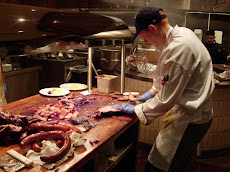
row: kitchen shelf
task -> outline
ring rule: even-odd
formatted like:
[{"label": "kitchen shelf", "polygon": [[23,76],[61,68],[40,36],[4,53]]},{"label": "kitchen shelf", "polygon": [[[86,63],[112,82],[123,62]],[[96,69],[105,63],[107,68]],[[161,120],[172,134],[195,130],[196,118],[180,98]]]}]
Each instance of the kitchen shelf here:
[{"label": "kitchen shelf", "polygon": [[135,172],[136,166],[137,143],[138,137],[137,132],[138,134],[138,123],[137,123],[131,127],[123,133],[117,138],[111,142],[107,144],[107,146],[102,150],[100,152],[95,158],[94,165],[94,172],[102,172],[100,171],[107,172],[111,172],[124,171]]},{"label": "kitchen shelf", "polygon": [[133,147],[135,145],[132,143],[126,147],[117,149],[114,153],[114,154],[109,157],[108,158],[107,160],[109,165],[105,171],[105,172],[109,172],[110,171],[125,157]]},{"label": "kitchen shelf", "polygon": [[82,167],[79,172],[86,172],[90,171],[97,172],[115,172],[120,171],[135,172],[136,170],[136,161],[137,151],[138,133],[138,129],[139,123],[137,120],[134,124],[121,133],[119,133],[119,136],[114,138],[111,137],[108,142],[104,144],[102,149],[98,150],[97,154]]}]

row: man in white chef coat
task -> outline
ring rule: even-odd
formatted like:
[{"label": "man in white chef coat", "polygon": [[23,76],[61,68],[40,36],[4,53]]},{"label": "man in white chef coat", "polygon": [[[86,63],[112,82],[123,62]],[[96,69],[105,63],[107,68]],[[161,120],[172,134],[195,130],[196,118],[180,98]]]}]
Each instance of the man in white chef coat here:
[{"label": "man in white chef coat", "polygon": [[136,17],[135,21],[136,31],[133,40],[138,36],[143,38],[146,43],[150,43],[156,47],[164,46],[162,53],[159,58],[156,71],[153,79],[154,84],[152,88],[138,99],[143,102],[135,106],[128,104],[122,104],[116,105],[113,107],[129,114],[136,114],[140,121],[145,124],[149,124],[158,117],[164,115],[161,129],[149,155],[145,170],[148,171],[172,171],[178,172],[182,171],[187,172],[193,172],[196,155],[197,146],[204,136],[211,124],[213,112],[211,99],[214,87],[212,64],[210,55],[204,45],[190,29],[176,26],[172,27],[162,9],[148,7],[141,10]]}]

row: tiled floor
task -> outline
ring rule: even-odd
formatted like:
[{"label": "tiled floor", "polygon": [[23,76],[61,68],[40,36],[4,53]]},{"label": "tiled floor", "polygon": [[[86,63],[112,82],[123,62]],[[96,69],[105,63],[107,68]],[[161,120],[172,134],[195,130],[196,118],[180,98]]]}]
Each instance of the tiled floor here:
[{"label": "tiled floor", "polygon": [[[230,172],[230,155],[226,155],[221,157],[209,159],[197,159],[196,168],[194,172]],[[152,145],[145,144],[141,143],[139,143],[137,155],[137,163],[136,172],[144,172],[144,166],[147,159],[148,153],[150,152]]]},{"label": "tiled floor", "polygon": [[141,143],[140,142],[138,146],[137,157],[137,161],[136,172],[144,172],[145,167],[145,163],[147,159],[148,155],[149,151],[150,152],[152,145],[145,144]]},{"label": "tiled floor", "polygon": [[219,158],[202,159],[197,159],[197,171],[195,172],[230,172],[230,155],[225,155],[227,156],[217,157]]}]

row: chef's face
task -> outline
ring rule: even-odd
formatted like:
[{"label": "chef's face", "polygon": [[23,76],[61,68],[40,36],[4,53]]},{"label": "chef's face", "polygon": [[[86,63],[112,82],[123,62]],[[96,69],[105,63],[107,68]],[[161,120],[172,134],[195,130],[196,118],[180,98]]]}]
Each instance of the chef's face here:
[{"label": "chef's face", "polygon": [[161,46],[158,36],[159,35],[152,30],[152,29],[147,28],[143,30],[142,30],[138,36],[143,38],[146,44],[147,43],[154,45],[155,47],[159,47]]},{"label": "chef's face", "polygon": [[215,36],[211,35],[207,35],[206,38],[206,43],[209,44],[213,44],[215,40]]}]

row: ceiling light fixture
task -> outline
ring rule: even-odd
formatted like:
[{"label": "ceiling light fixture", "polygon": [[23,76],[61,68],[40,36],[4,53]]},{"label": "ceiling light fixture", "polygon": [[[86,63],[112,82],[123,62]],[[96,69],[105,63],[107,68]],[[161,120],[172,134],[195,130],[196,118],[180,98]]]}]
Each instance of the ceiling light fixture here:
[{"label": "ceiling light fixture", "polygon": [[19,18],[18,21],[21,22],[27,21],[23,18]]}]

